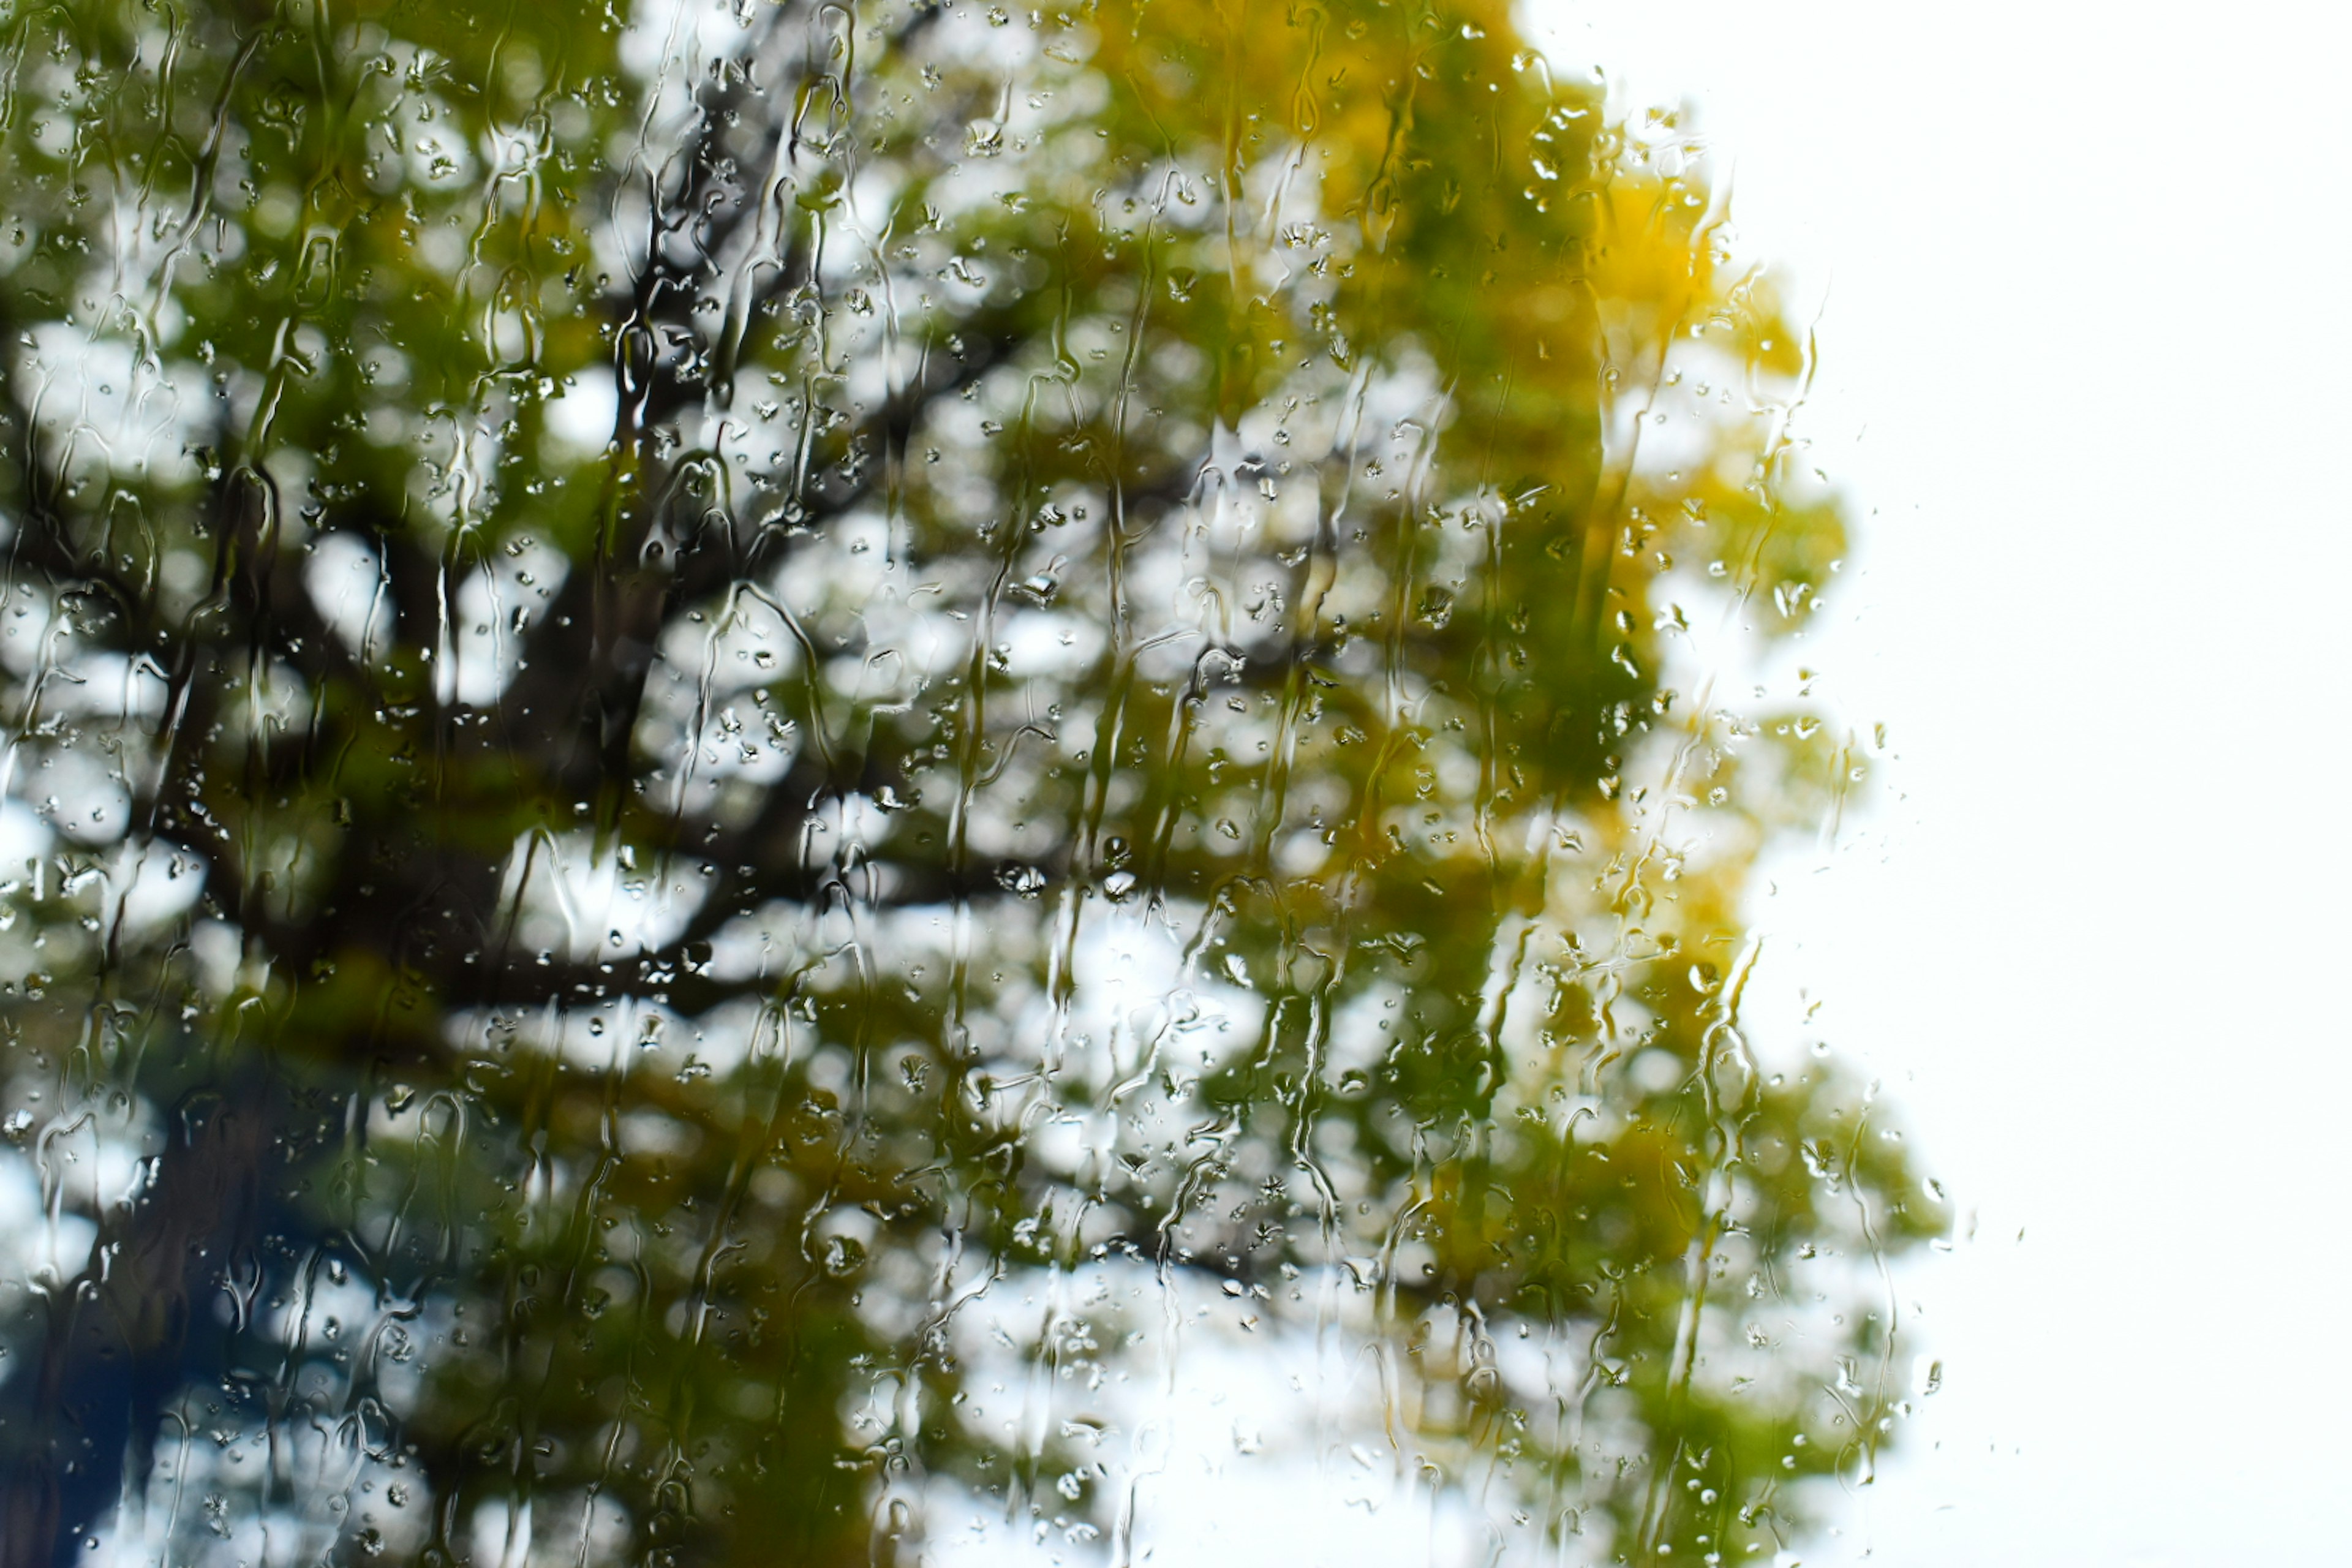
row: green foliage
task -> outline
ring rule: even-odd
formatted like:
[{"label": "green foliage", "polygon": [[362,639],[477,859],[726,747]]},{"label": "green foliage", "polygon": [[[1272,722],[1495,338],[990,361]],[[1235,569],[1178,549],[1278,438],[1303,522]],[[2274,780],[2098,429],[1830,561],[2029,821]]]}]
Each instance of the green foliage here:
[{"label": "green foliage", "polygon": [[955,1495],[1125,1552],[1138,1494],[1090,1435],[1151,1419],[1143,1363],[1176,1364],[1181,1302],[1276,1341],[1370,1346],[1383,1377],[1326,1417],[1427,1470],[1505,1538],[1601,1561],[1747,1560],[1802,1523],[1806,1478],[1864,1464],[1890,1426],[1894,1332],[1876,1261],[1932,1228],[1933,1205],[1851,1085],[1758,1060],[1740,1030],[1744,881],[1771,835],[1832,814],[1856,765],[1811,715],[1719,701],[1690,627],[1719,625],[1742,662],[1801,630],[1843,549],[1835,505],[1790,487],[1784,418],[1806,364],[1764,279],[1728,271],[1718,205],[1669,126],[1624,127],[1518,47],[1501,5],[1106,0],[1051,15],[924,4],[650,7],[75,3],[9,16],[0,324],[6,328],[8,831],[29,847],[0,921],[12,1104],[63,1246],[6,1294],[5,1564],[67,1563],[83,1532],[225,1563],[268,1532],[320,1559],[852,1563],[922,1551],[924,1520]]}]

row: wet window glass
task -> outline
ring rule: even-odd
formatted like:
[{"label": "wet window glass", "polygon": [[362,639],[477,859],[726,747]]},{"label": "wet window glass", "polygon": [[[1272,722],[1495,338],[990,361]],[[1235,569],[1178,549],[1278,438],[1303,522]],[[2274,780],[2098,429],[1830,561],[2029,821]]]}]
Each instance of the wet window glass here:
[{"label": "wet window glass", "polygon": [[1837,821],[1880,753],[1810,699],[1802,636],[1841,589],[1847,513],[1788,425],[1813,366],[1808,329],[1727,234],[1723,182],[1675,114],[1622,114],[1484,0],[538,4],[73,0],[6,20],[0,230],[0,1563],[525,1565],[1305,1561],[1766,1563],[1811,1540],[1903,1433],[1916,1349],[1885,1269],[1950,1221],[1873,1085],[1743,1024],[1763,858]]}]

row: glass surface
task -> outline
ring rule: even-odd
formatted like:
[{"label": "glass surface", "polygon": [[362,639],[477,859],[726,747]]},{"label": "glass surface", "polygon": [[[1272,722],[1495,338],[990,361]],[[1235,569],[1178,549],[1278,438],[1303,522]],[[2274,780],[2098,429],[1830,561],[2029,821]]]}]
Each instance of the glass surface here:
[{"label": "glass surface", "polygon": [[1762,858],[1840,823],[1884,748],[1813,700],[1801,638],[1842,587],[1847,515],[1789,426],[1814,368],[1808,328],[1726,235],[1727,195],[1676,114],[1630,114],[1529,47],[1500,4],[1141,5],[163,5],[87,0],[9,22],[0,283],[6,384],[0,950],[7,1247],[0,1300],[0,1563],[863,1563],[1363,1556],[1578,1563],[1770,1561],[1837,1513],[1926,1386],[1888,1265],[1953,1222],[1874,1090],[1819,1051],[1760,1049],[1742,1026]]}]

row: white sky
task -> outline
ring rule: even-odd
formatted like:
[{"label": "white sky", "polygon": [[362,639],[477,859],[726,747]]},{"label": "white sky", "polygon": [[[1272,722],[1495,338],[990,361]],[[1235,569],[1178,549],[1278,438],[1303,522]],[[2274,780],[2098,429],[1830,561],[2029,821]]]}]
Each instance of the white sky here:
[{"label": "white sky", "polygon": [[1948,1375],[1910,1429],[1911,1452],[1853,1502],[1844,1535],[1809,1561],[1933,1567],[2340,1563],[2352,1367],[2343,1334],[2352,1269],[2339,1219],[2352,1065],[2336,964],[2352,868],[2329,805],[2352,751],[2341,713],[2351,541],[2339,453],[2352,447],[2352,313],[2345,303],[2352,138],[2347,11],[2268,1],[2189,9],[2005,0],[1963,5],[1538,0],[1528,16],[1558,62],[1602,64],[1630,102],[1687,101],[1737,179],[1734,223],[1748,253],[1790,261],[1804,301],[1822,301],[1821,383],[1801,427],[1866,516],[1861,576],[1812,660],[1850,717],[1887,722],[1899,756],[1867,834],[1821,874],[1791,878],[1766,914],[1782,990],[1828,998],[1815,1025],[1888,1081],[1930,1169],[1981,1215],[1975,1241],[1914,1278],[1923,1332]]}]

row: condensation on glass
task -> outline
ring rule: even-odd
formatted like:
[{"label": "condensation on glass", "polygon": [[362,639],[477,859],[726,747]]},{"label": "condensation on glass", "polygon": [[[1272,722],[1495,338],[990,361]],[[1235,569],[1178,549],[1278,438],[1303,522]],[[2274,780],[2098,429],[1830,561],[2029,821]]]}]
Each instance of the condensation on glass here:
[{"label": "condensation on glass", "polygon": [[1809,353],[1765,277],[1732,265],[1722,199],[1673,116],[1612,123],[1598,89],[1523,49],[1496,2],[908,4],[81,1],[2,12],[0,545],[0,1564],[557,1564],[1771,1561],[1867,1471],[1912,1392],[1884,1265],[1946,1220],[1866,1094],[1810,1053],[1759,1054],[1739,1019],[1759,856],[1840,812],[1870,750],[1808,708],[1785,670],[1843,550],[1839,511],[1787,434]]}]

